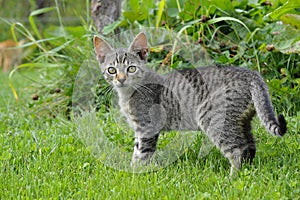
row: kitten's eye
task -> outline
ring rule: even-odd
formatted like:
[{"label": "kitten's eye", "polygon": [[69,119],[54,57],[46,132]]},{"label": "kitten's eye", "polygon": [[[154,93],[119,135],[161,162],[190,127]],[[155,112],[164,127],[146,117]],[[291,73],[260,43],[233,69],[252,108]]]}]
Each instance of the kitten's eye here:
[{"label": "kitten's eye", "polygon": [[107,70],[108,73],[111,74],[116,74],[117,71],[116,70],[114,67],[109,67]]},{"label": "kitten's eye", "polygon": [[128,72],[131,73],[137,72],[136,71],[136,66],[129,66],[127,69]]}]

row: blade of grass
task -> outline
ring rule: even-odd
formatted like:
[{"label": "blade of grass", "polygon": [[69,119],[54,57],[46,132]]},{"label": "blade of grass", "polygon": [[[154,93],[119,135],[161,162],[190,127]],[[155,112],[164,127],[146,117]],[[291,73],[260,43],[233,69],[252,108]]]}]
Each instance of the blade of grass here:
[{"label": "blade of grass", "polygon": [[[28,45],[28,46],[34,44],[40,49],[44,52],[46,53],[49,51],[44,47],[43,42],[53,40],[55,40],[59,37],[36,40],[32,34],[30,32],[23,24],[19,23],[14,23],[12,24],[11,25],[11,32],[13,37],[16,42],[17,40],[16,33],[16,30],[24,35],[30,42],[27,44],[22,45],[24,46],[24,47]],[[52,56],[53,60],[57,61],[56,60],[55,57]],[[22,28],[23,29],[18,28],[18,26]]]},{"label": "blade of grass", "polygon": [[34,17],[37,15],[43,14],[51,11],[56,10],[56,7],[47,7],[45,8],[44,8],[32,11],[29,16],[29,22],[32,28],[38,39],[42,39],[42,38],[38,29],[34,20]]},{"label": "blade of grass", "polygon": [[55,0],[56,10],[59,22],[62,32],[63,30],[63,35],[66,36],[65,30],[64,27],[62,20],[62,16],[60,12],[59,5],[59,4],[57,0]]},{"label": "blade of grass", "polygon": [[207,21],[207,22],[209,25],[217,23],[223,21],[233,21],[238,23],[245,27],[246,30],[250,33],[251,31],[249,29],[246,24],[244,24],[241,20],[231,17],[217,17],[219,18],[214,18]]},{"label": "blade of grass", "polygon": [[166,2],[165,0],[161,0],[158,5],[158,9],[159,7],[158,11],[156,23],[156,29],[158,29],[161,21],[162,16],[165,6]]}]

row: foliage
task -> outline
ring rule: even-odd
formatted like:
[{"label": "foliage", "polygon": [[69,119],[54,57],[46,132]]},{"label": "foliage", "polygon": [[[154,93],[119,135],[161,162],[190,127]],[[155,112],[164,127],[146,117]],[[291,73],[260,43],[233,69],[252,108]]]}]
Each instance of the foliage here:
[{"label": "foliage", "polygon": [[[226,65],[234,65],[251,68],[261,72],[270,86],[275,106],[280,112],[285,111],[291,115],[295,115],[300,107],[300,101],[297,97],[300,91],[299,80],[299,73],[300,31],[298,26],[299,18],[298,1],[294,0],[285,2],[277,1],[264,2],[258,1],[234,1],[226,0],[222,1],[212,0],[193,1],[173,0],[145,0],[141,1],[133,0],[126,0],[123,5],[123,10],[121,18],[105,28],[103,34],[109,35],[118,29],[119,31],[145,27],[163,27],[167,29],[172,29],[179,33],[189,35],[208,52],[214,62]],[[33,87],[39,100],[29,103],[30,108],[45,109],[50,112],[68,112],[71,101],[74,80],[80,65],[92,56],[91,36],[94,32],[89,16],[80,26],[66,26],[61,16],[62,8],[58,5],[33,11],[29,16],[29,28],[19,23],[11,23],[11,27],[14,38],[18,33],[29,40],[28,45],[36,45],[38,50],[32,57],[31,62],[23,64],[19,68],[30,67],[39,68],[41,76]],[[57,14],[58,25],[48,25],[43,29],[39,29],[40,24],[36,24],[36,16],[53,12]],[[151,62],[161,63],[168,56],[168,52],[151,52],[150,57]],[[286,98],[275,93],[284,89]],[[176,68],[176,62],[173,62],[170,67]],[[87,0],[86,7],[90,5]],[[287,105],[293,105],[288,108]]]}]

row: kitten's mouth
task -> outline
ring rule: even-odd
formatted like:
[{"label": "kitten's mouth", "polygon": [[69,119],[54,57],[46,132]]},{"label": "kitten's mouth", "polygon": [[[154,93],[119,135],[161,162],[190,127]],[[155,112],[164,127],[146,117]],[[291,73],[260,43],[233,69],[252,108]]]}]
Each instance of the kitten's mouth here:
[{"label": "kitten's mouth", "polygon": [[124,88],[128,87],[128,84],[120,83],[121,84],[117,84],[116,87],[119,88]]}]

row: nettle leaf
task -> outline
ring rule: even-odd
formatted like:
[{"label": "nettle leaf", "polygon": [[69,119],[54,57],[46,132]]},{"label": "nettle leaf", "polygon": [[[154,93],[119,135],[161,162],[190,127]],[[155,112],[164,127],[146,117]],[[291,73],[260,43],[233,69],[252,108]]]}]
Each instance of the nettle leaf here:
[{"label": "nettle leaf", "polygon": [[125,21],[123,17],[120,18],[120,19],[108,25],[103,28],[102,33],[105,35],[112,33],[113,31],[119,27],[124,26],[127,24],[126,19]]},{"label": "nettle leaf", "polygon": [[153,0],[128,0],[130,1],[125,1],[125,3],[123,7],[124,10],[122,14],[123,14],[124,18],[132,23],[136,21],[140,21],[144,20],[148,18],[149,11],[153,10],[155,7],[155,1]]},{"label": "nettle leaf", "polygon": [[153,0],[142,0],[141,5],[142,3],[142,7],[144,7],[148,9],[149,10],[155,8],[156,6],[155,2],[157,1]]},{"label": "nettle leaf", "polygon": [[285,4],[281,6],[269,14],[267,15],[273,19],[277,19],[278,18],[282,15],[286,13],[291,13],[293,10],[298,9],[300,8],[300,1],[298,0],[287,0]]},{"label": "nettle leaf", "polygon": [[65,26],[65,28],[66,34],[71,35],[73,37],[80,38],[86,34],[86,31],[84,27],[82,26]]},{"label": "nettle leaf", "polygon": [[253,6],[253,7],[259,5],[259,1],[257,0],[249,0],[248,3],[248,5]]},{"label": "nettle leaf", "polygon": [[235,1],[232,2],[231,0],[221,0],[223,1],[217,0],[202,0],[200,5],[202,5],[200,6],[206,10],[209,10],[210,14],[215,14],[216,8],[217,10],[226,11],[233,11],[234,9],[233,5]]},{"label": "nettle leaf", "polygon": [[199,2],[193,1],[186,1],[185,5],[184,3],[184,8],[179,14],[179,15],[182,20],[187,21],[194,19],[197,14],[197,12],[200,6],[200,0]]},{"label": "nettle leaf", "polygon": [[130,0],[129,3],[131,9],[134,10],[139,10],[140,8],[139,1],[137,0]]},{"label": "nettle leaf", "polygon": [[[300,30],[296,29],[290,25],[281,24],[283,25],[278,25],[276,26],[281,26],[280,28],[281,32],[280,30],[277,35],[274,36],[273,40],[273,44],[275,48],[276,49],[283,53],[300,53]],[[278,29],[278,27],[274,27],[276,28],[277,31]]]},{"label": "nettle leaf", "polygon": [[294,14],[285,14],[286,15],[282,15],[280,18],[280,19],[283,23],[292,25],[293,26],[298,29],[300,29],[300,15]]},{"label": "nettle leaf", "polygon": [[147,12],[145,12],[141,9],[137,9],[139,10],[129,11],[125,11],[123,12],[123,16],[131,22],[131,23],[135,21],[139,21],[143,20],[147,18]]},{"label": "nettle leaf", "polygon": [[221,0],[223,1],[217,0],[207,0],[207,1],[209,5],[213,5],[217,7],[218,9],[226,11],[230,11],[234,9],[232,5],[232,1],[230,0]]},{"label": "nettle leaf", "polygon": [[174,18],[178,17],[179,13],[179,12],[183,6],[184,5],[182,0],[166,0],[166,7],[167,7],[166,9],[167,13],[166,13],[169,17]]},{"label": "nettle leaf", "polygon": [[179,10],[176,8],[172,8],[168,7],[167,9],[167,13],[169,17],[174,18],[176,18],[179,14]]}]

